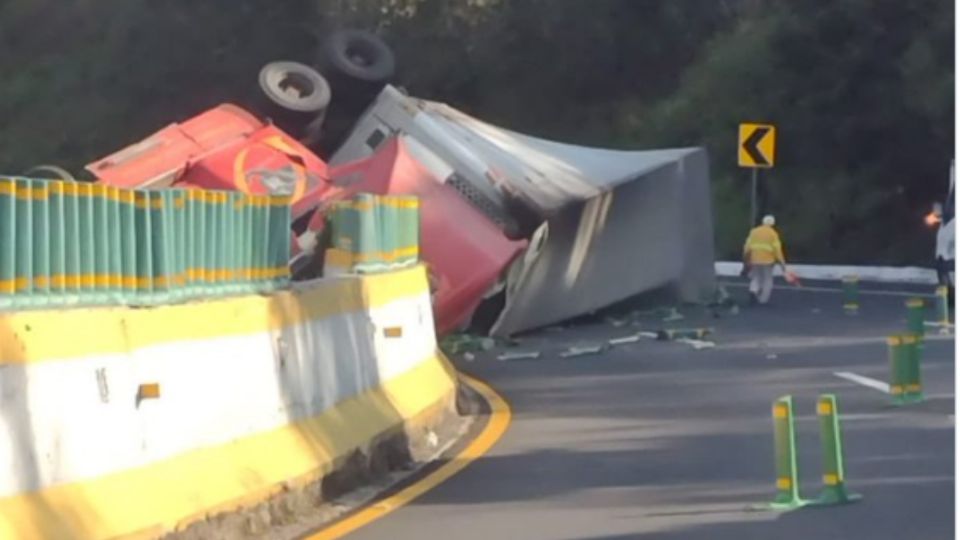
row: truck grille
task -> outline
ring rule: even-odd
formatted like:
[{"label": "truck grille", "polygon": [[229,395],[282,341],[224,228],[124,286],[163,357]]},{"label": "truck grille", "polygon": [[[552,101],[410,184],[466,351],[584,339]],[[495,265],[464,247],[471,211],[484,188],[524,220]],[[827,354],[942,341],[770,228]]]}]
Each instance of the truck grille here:
[{"label": "truck grille", "polygon": [[485,195],[477,188],[454,172],[448,179],[447,184],[455,189],[468,201],[499,226],[502,227],[506,224],[504,217],[496,205]]}]

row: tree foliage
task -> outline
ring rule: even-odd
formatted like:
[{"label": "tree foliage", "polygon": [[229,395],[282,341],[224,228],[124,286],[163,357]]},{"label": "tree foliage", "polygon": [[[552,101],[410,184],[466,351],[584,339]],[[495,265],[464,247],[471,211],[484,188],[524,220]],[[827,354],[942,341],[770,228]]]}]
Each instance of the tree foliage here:
[{"label": "tree foliage", "polygon": [[545,0],[179,0],[0,0],[0,119],[0,170],[15,172],[38,162],[57,162],[75,169],[160,127],[224,100],[247,104],[254,97],[256,72],[264,62],[281,58],[313,62],[322,35],[339,25],[376,29],[396,50],[400,70],[396,81],[415,95],[447,101],[480,117],[517,130],[577,143],[630,148],[703,145],[710,150],[720,256],[735,257],[747,228],[749,172],[735,167],[736,124],[745,121],[773,122],[778,127],[777,167],[762,174],[767,209],[777,214],[791,260],[860,263],[928,263],[934,237],[920,221],[932,201],[943,198],[954,144],[954,5],[949,0],[846,0],[787,2],[767,0],[592,0],[586,3]]}]

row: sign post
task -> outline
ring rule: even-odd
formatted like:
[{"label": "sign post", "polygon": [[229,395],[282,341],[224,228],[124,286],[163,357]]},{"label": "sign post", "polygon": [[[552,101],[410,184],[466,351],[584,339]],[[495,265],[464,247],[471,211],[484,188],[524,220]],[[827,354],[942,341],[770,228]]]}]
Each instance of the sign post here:
[{"label": "sign post", "polygon": [[768,124],[744,123],[739,125],[738,149],[738,166],[752,169],[750,228],[756,226],[758,209],[757,198],[759,175],[758,169],[765,168],[773,168],[775,161],[775,150],[776,130],[775,126]]}]

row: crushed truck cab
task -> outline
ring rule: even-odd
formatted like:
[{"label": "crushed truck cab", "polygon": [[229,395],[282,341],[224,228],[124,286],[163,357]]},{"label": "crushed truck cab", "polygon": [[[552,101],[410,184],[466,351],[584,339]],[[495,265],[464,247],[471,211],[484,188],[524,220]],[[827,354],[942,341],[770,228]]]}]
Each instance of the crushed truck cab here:
[{"label": "crushed truck cab", "polygon": [[408,152],[414,142],[391,139],[374,155],[333,169],[293,137],[236,106],[225,103],[178,124],[171,124],[137,143],[86,166],[102,183],[125,188],[196,188],[239,191],[252,194],[284,195],[292,197],[292,254],[308,258],[317,247],[315,239],[322,229],[324,211],[331,203],[361,193],[418,195],[421,199],[421,256],[430,273],[436,328],[442,334],[465,325],[487,291],[496,286],[504,270],[525,247],[527,241],[509,241],[489,218],[461,198],[455,190],[441,183]]}]

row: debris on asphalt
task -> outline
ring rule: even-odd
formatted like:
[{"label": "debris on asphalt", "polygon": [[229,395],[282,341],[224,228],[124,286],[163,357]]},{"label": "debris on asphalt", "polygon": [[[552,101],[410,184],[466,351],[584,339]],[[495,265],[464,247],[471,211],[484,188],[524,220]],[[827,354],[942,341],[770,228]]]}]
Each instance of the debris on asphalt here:
[{"label": "debris on asphalt", "polygon": [[498,339],[490,337],[469,335],[470,334],[453,334],[444,337],[439,341],[439,346],[446,354],[455,355],[468,352],[489,351],[494,350],[497,346],[514,347],[520,345],[519,341],[512,339]]},{"label": "debris on asphalt", "polygon": [[770,353],[766,355],[766,359],[769,360],[774,360],[778,358],[778,355],[773,353]]},{"label": "debris on asphalt", "polygon": [[481,350],[480,339],[474,336],[463,334],[451,334],[441,339],[439,343],[441,350],[448,354],[454,355],[471,351]]},{"label": "debris on asphalt", "polygon": [[589,355],[598,354],[606,350],[607,346],[605,343],[600,345],[595,345],[579,347],[571,347],[559,354],[561,358],[566,358]]},{"label": "debris on asphalt", "polygon": [[707,306],[711,311],[713,318],[719,318],[723,315],[724,311],[730,315],[736,315],[740,313],[740,308],[733,296],[731,296],[725,287],[720,285],[715,292],[714,299]]},{"label": "debris on asphalt", "polygon": [[[517,339],[511,338],[501,338],[498,340],[503,346],[510,347],[516,347],[521,345],[521,341]],[[495,339],[494,337],[489,339]]]},{"label": "debris on asphalt", "polygon": [[607,316],[605,320],[608,324],[616,328],[620,328],[627,325],[628,321],[623,319],[619,319],[612,317]]},{"label": "debris on asphalt", "polygon": [[473,362],[476,358],[474,354],[469,352],[468,352],[463,355],[464,360],[468,362]]},{"label": "debris on asphalt", "polygon": [[531,351],[529,352],[511,352],[500,354],[497,358],[497,360],[502,361],[523,360],[526,359],[538,359],[541,355],[541,351]]},{"label": "debris on asphalt", "polygon": [[719,285],[716,290],[717,302],[722,305],[725,302],[731,299],[731,297],[727,289],[724,285]]},{"label": "debris on asphalt", "polygon": [[634,335],[618,338],[610,339],[607,343],[612,346],[625,344],[632,343],[639,341],[641,336],[639,335]]},{"label": "debris on asphalt", "polygon": [[716,346],[715,342],[696,339],[688,338],[681,338],[675,341],[691,345],[695,350],[700,350],[704,349],[713,348]]},{"label": "debris on asphalt", "polygon": [[661,319],[664,322],[670,322],[674,321],[683,320],[684,316],[675,308],[671,308],[669,313]]},{"label": "debris on asphalt", "polygon": [[704,337],[713,333],[712,329],[708,328],[689,328],[685,329],[665,329],[659,330],[656,334],[658,340],[678,340],[683,338],[690,339],[701,339]]},{"label": "debris on asphalt", "polygon": [[638,332],[637,336],[653,339],[657,339],[659,335],[655,332],[641,331],[643,332]]}]

